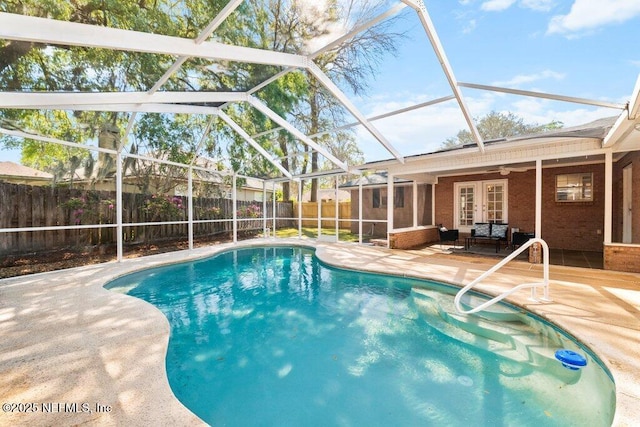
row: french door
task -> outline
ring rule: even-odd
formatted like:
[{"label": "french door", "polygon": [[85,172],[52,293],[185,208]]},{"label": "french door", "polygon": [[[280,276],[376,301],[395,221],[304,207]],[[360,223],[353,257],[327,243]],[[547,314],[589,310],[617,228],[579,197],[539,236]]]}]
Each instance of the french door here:
[{"label": "french door", "polygon": [[507,180],[493,180],[491,181],[477,181],[456,183],[454,187],[455,194],[454,201],[455,222],[454,227],[464,231],[469,231],[475,222],[487,222],[508,223]]}]

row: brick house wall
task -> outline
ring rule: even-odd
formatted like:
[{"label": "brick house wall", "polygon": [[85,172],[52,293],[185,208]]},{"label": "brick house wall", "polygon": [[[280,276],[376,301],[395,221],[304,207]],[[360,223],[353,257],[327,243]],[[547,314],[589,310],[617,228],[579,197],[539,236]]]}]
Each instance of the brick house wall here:
[{"label": "brick house wall", "polygon": [[627,166],[631,165],[632,169],[632,209],[633,213],[632,224],[632,243],[640,243],[640,152],[630,152],[614,164],[613,173],[613,201],[612,224],[612,242],[622,242],[623,226],[623,169]]},{"label": "brick house wall", "polygon": [[[604,164],[591,164],[587,165],[543,169],[542,226],[542,238],[546,240],[551,248],[575,250],[602,251],[604,223]],[[513,172],[503,177],[498,173],[470,175],[451,177],[440,177],[436,188],[436,214],[435,223],[454,228],[454,186],[456,182],[508,179],[508,221],[510,228],[517,227],[522,231],[533,232],[535,228],[535,170],[523,172]],[[593,173],[593,183],[594,201],[574,203],[555,202],[555,175],[571,173]]]}]

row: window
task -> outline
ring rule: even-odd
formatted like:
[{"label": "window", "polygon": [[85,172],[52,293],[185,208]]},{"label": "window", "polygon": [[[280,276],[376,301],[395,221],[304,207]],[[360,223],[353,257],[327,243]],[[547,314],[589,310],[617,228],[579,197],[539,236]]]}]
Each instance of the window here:
[{"label": "window", "polygon": [[[387,208],[387,188],[378,188],[372,190],[372,208]],[[394,208],[404,208],[404,187],[398,187],[394,189]]]},{"label": "window", "polygon": [[592,188],[593,177],[593,173],[578,173],[574,174],[568,174],[556,175],[556,202],[588,202],[593,201],[593,186]]},{"label": "window", "polygon": [[394,189],[394,208],[404,208],[404,187],[399,187]]},{"label": "window", "polygon": [[387,200],[386,189],[381,189],[377,188],[372,190],[373,208],[386,208],[387,202]]}]

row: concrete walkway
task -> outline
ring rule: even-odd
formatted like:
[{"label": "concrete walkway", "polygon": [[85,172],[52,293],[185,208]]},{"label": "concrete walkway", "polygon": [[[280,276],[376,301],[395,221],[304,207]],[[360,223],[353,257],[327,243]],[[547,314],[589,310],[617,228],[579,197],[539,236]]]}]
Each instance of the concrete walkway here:
[{"label": "concrete walkway", "polygon": [[[106,290],[101,286],[115,277],[143,268],[208,256],[235,246],[226,244],[190,251],[184,251],[29,276],[0,280],[0,401],[14,405],[0,415],[0,425],[201,425],[201,421],[176,400],[168,384],[164,365],[169,329],[168,321],[156,308],[143,301]],[[636,426],[640,421],[640,275],[556,266],[551,266],[551,293],[554,303],[534,304],[527,300],[527,291],[515,295],[509,300],[528,309],[569,331],[593,350],[609,368],[615,378],[617,406],[614,426]],[[465,284],[492,266],[495,260],[481,257],[458,256],[433,249],[400,251],[368,246],[322,243],[317,245],[317,254],[322,261],[343,267],[433,279],[455,284]],[[541,277],[541,267],[514,260],[496,275],[491,285],[479,288],[493,294],[528,279]],[[313,245],[314,241],[265,239],[242,242],[238,246],[262,245],[268,243]]]}]

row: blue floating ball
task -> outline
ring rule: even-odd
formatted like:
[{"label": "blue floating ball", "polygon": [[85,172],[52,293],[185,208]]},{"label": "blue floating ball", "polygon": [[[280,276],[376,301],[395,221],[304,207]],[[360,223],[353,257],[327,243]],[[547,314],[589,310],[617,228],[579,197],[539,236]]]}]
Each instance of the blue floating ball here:
[{"label": "blue floating ball", "polygon": [[585,357],[571,350],[566,349],[562,349],[556,351],[555,355],[556,359],[560,361],[564,367],[573,370],[577,370],[587,365],[587,361]]}]

